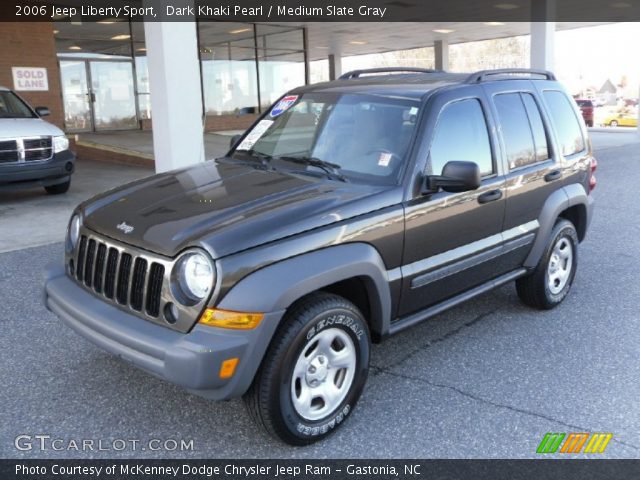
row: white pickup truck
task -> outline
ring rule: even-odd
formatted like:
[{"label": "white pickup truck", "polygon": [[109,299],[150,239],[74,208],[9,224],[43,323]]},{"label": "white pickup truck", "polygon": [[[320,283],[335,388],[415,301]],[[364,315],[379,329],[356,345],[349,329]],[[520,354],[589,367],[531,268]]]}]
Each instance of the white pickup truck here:
[{"label": "white pickup truck", "polygon": [[60,194],[68,191],[75,162],[75,154],[69,150],[69,142],[63,131],[40,118],[50,114],[47,107],[33,108],[11,90],[0,86],[0,190],[30,188],[42,185],[49,194]]}]

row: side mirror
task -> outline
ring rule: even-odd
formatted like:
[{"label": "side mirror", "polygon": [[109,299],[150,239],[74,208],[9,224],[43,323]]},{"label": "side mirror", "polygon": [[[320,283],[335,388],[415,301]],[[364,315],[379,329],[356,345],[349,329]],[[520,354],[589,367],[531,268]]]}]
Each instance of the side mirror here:
[{"label": "side mirror", "polygon": [[237,144],[242,137],[242,134],[235,134],[237,135],[233,135],[230,140],[230,149],[233,149]]},{"label": "side mirror", "polygon": [[481,176],[479,167],[475,162],[463,161],[450,161],[446,163],[440,176],[433,175],[425,177],[425,183],[423,189],[423,193],[434,193],[441,189],[448,192],[462,192],[476,190],[481,185]]},{"label": "side mirror", "polygon": [[40,106],[38,107],[36,107],[35,110],[36,114],[40,117],[49,116],[50,114],[50,109],[49,111],[48,107]]}]

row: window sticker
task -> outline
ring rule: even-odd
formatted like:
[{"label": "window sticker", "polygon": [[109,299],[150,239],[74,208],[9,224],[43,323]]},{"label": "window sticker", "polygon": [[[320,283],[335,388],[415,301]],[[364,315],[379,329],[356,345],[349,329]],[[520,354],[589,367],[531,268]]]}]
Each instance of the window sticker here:
[{"label": "window sticker", "polygon": [[379,157],[378,162],[378,166],[388,167],[389,164],[392,157],[392,154],[388,152],[382,152]]},{"label": "window sticker", "polygon": [[290,95],[282,98],[272,109],[270,113],[270,117],[274,118],[278,116],[283,113],[291,107],[297,100],[299,98],[298,95]]},{"label": "window sticker", "polygon": [[275,121],[264,119],[259,122],[243,140],[236,150],[250,150],[253,146],[264,134],[268,129]]}]

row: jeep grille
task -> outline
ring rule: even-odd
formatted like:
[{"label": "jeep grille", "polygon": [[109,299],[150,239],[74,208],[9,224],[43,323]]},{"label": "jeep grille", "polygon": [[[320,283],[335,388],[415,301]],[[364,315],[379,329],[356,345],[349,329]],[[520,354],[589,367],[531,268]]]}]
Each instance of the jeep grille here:
[{"label": "jeep grille", "polygon": [[163,281],[166,267],[161,263],[149,260],[145,256],[137,255],[110,245],[104,240],[82,234],[80,241],[73,274],[78,282],[109,300],[154,318],[159,317]]},{"label": "jeep grille", "polygon": [[[144,319],[184,333],[190,330],[202,313],[209,299],[205,299],[194,306],[181,304],[174,296],[170,284],[173,267],[175,260],[110,238],[81,226],[79,240],[75,250],[66,252],[67,273],[75,282],[95,296],[119,308]],[[165,313],[166,308],[170,303],[174,305],[173,311],[177,313],[177,318],[172,314],[168,319]]]}]

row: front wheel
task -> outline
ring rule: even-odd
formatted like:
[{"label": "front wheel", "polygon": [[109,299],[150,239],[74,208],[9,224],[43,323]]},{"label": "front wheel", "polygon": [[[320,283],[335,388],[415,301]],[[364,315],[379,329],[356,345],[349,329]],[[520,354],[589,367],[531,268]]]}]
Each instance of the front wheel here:
[{"label": "front wheel", "polygon": [[612,120],[609,124],[610,127],[616,127],[618,126],[618,122],[616,120]]},{"label": "front wheel", "polygon": [[44,187],[46,192],[53,195],[66,193],[69,190],[70,186],[70,177],[66,182],[53,185],[47,186]]},{"label": "front wheel", "polygon": [[568,220],[562,219],[557,222],[552,231],[549,242],[535,270],[529,275],[516,280],[516,287],[519,297],[523,303],[538,309],[550,309],[560,304],[568,294],[574,279],[577,267],[578,253],[578,237],[574,225]]},{"label": "front wheel", "polygon": [[369,368],[370,336],[368,327],[360,311],[350,302],[336,295],[325,293],[318,293],[307,297],[292,308],[276,333],[253,384],[244,399],[250,414],[269,434],[291,445],[306,445],[322,439],[337,429],[352,412],[364,388]]}]

